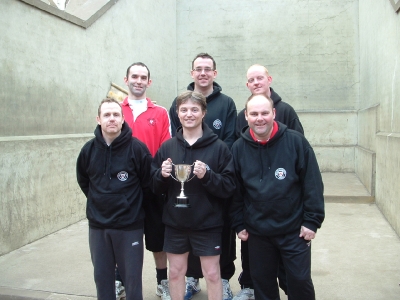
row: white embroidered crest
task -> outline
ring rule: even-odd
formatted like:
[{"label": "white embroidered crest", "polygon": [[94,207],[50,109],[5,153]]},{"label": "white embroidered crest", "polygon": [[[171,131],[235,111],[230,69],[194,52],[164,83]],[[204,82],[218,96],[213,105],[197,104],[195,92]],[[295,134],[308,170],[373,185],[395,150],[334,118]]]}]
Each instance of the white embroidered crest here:
[{"label": "white embroidered crest", "polygon": [[275,176],[278,180],[282,180],[285,179],[286,175],[286,170],[283,168],[278,168],[275,172]]},{"label": "white embroidered crest", "polygon": [[216,119],[213,123],[213,127],[216,129],[221,129],[222,125],[222,122],[218,119]]},{"label": "white embroidered crest", "polygon": [[121,181],[126,181],[128,178],[128,173],[126,171],[122,171],[117,174],[117,178]]}]

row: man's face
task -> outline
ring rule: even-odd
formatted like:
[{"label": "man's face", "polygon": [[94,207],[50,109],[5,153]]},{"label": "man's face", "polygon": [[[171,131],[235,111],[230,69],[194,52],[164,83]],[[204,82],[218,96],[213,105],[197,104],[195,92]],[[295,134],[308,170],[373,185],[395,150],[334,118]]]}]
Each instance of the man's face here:
[{"label": "man's face", "polygon": [[121,107],[119,104],[112,102],[104,102],[101,107],[100,116],[97,116],[97,122],[101,127],[103,134],[110,136],[117,135],[120,133],[124,120]]},{"label": "man's face", "polygon": [[196,87],[204,88],[211,87],[217,75],[217,71],[213,69],[213,62],[211,59],[207,58],[203,58],[199,57],[194,61],[193,66],[193,70],[191,71],[191,75],[194,81]]},{"label": "man's face", "polygon": [[151,81],[148,77],[148,72],[146,68],[142,66],[136,65],[135,65],[130,68],[129,72],[129,76],[124,78],[125,83],[128,87],[131,95],[129,96],[132,96],[136,99],[141,99],[145,98],[146,89],[151,85]]},{"label": "man's face", "polygon": [[254,67],[250,67],[247,73],[247,82],[246,84],[248,88],[252,94],[261,94],[270,96],[270,86],[272,82],[272,77],[268,75],[267,74],[264,67],[260,66],[252,66]]},{"label": "man's face", "polygon": [[273,122],[275,118],[275,109],[272,108],[272,104],[268,99],[261,95],[256,96],[247,103],[247,109],[245,112],[246,119],[250,128],[252,129],[257,139],[262,140],[267,140],[270,136],[273,126]]},{"label": "man's face", "polygon": [[201,126],[203,117],[205,116],[205,112],[203,111],[202,110],[200,105],[190,99],[183,103],[181,104],[178,109],[178,116],[181,124],[184,129],[195,128]]}]

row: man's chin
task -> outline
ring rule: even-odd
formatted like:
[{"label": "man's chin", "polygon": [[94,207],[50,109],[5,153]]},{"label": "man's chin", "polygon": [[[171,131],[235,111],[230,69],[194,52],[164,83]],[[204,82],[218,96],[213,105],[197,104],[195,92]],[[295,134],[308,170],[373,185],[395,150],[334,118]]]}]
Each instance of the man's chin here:
[{"label": "man's chin", "polygon": [[254,96],[255,95],[265,94],[265,91],[262,89],[255,89],[253,92]]}]

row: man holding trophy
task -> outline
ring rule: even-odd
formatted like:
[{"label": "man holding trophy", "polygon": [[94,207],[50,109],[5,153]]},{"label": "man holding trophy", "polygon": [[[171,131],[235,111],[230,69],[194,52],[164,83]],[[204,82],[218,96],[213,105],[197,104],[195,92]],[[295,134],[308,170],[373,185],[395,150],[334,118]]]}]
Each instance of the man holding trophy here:
[{"label": "man holding trophy", "polygon": [[167,200],[164,205],[163,222],[166,226],[165,231],[164,250],[167,254],[169,265],[169,288],[172,299],[183,299],[185,292],[185,278],[188,254],[191,249],[194,255],[199,256],[207,285],[208,299],[222,300],[222,283],[219,262],[221,250],[221,233],[223,226],[223,201],[231,197],[235,190],[234,170],[232,156],[229,149],[203,121],[206,111],[206,98],[200,93],[192,91],[187,91],[178,96],[176,103],[177,114],[182,125],[173,138],[164,142],[153,159],[151,184],[153,191],[157,194],[167,194]]}]

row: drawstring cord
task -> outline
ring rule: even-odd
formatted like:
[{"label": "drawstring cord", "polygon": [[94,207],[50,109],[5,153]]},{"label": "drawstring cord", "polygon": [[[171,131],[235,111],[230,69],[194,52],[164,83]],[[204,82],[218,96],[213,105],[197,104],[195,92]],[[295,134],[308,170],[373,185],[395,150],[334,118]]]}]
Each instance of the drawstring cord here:
[{"label": "drawstring cord", "polygon": [[[108,146],[105,149],[104,158],[105,156],[104,163],[104,176],[108,176],[111,181],[111,155],[112,145]],[[109,151],[108,167],[107,165],[107,151]]]}]

